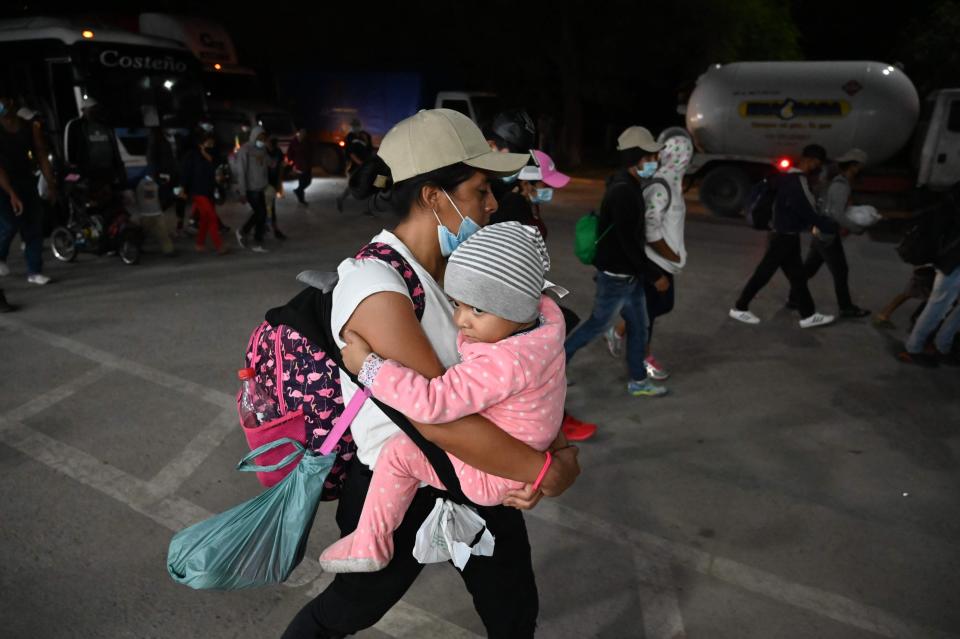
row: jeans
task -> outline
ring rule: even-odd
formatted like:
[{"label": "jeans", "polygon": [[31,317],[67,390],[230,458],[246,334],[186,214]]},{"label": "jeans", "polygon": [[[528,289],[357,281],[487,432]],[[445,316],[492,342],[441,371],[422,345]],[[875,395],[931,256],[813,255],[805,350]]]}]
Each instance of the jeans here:
[{"label": "jeans", "polygon": [[[842,310],[848,310],[854,307],[850,294],[848,280],[849,270],[841,236],[836,236],[829,242],[816,237],[812,238],[804,267],[805,274],[808,280],[814,277],[825,262],[833,278],[838,307]],[[796,303],[795,292],[791,289],[790,300]]]},{"label": "jeans", "polygon": [[[325,591],[304,606],[289,624],[281,639],[312,639],[328,637],[342,637],[372,626],[398,602],[417,578],[424,566],[413,557],[412,551],[417,531],[434,506],[436,498],[444,494],[428,486],[417,491],[399,527],[393,534],[395,553],[390,563],[380,572],[337,574]],[[507,506],[475,508],[496,538],[493,557],[473,556],[459,574],[472,597],[474,606],[486,628],[487,636],[496,639],[525,639],[534,637],[539,604],[529,542],[522,512]],[[372,476],[368,468],[354,459],[349,468],[345,486],[338,503],[336,519],[342,536],[356,529]]]},{"label": "jeans", "polygon": [[298,186],[294,191],[299,201],[303,202],[305,190],[309,187],[312,182],[312,169],[308,169],[301,172],[298,178]]},{"label": "jeans", "polygon": [[798,234],[785,234],[770,232],[768,239],[768,247],[760,263],[747,283],[735,305],[736,310],[747,311],[752,300],[771,279],[778,269],[781,269],[789,280],[801,318],[807,318],[815,314],[815,306],[807,284],[807,278],[803,267],[800,238]]},{"label": "jeans", "polygon": [[954,303],[960,298],[960,267],[956,267],[948,276],[937,269],[933,290],[927,302],[926,308],[917,320],[906,344],[907,351],[914,354],[922,353],[929,337],[937,330],[937,326],[943,321],[935,337],[935,346],[940,353],[947,354],[951,351],[954,339],[960,327],[960,305],[954,307]]},{"label": "jeans", "polygon": [[263,242],[265,231],[265,227],[267,216],[266,198],[263,190],[258,191],[246,191],[246,197],[249,204],[253,210],[251,215],[241,230],[242,235],[247,235],[253,228],[255,241],[259,244]]},{"label": "jeans", "polygon": [[568,337],[564,345],[567,364],[577,351],[605,332],[611,325],[618,312],[626,320],[627,332],[627,340],[626,344],[628,368],[632,381],[644,381],[647,376],[645,363],[648,334],[648,323],[643,282],[634,277],[614,277],[599,271],[596,278],[596,295],[592,315]]},{"label": "jeans", "polygon": [[10,246],[15,235],[19,232],[23,241],[26,245],[24,253],[28,275],[40,274],[42,271],[43,227],[43,209],[41,200],[35,188],[20,189],[17,193],[23,203],[23,213],[18,216],[14,214],[10,199],[5,193],[0,193],[0,261],[7,262]]}]

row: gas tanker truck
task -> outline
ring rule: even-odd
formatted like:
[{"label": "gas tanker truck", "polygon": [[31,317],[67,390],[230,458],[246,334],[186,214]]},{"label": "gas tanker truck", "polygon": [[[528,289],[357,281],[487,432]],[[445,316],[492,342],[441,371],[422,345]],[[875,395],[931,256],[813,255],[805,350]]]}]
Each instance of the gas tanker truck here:
[{"label": "gas tanker truck", "polygon": [[869,162],[857,190],[903,197],[921,190],[944,190],[960,180],[960,88],[935,91],[921,103],[914,85],[901,69],[888,64],[868,61],[835,62],[744,62],[711,66],[698,80],[687,104],[677,109],[686,116],[686,128],[699,151],[687,174],[699,185],[700,200],[717,215],[737,215],[744,207],[753,183],[775,170],[788,171],[806,145],[816,143],[824,147],[831,158],[855,147],[867,152]]}]

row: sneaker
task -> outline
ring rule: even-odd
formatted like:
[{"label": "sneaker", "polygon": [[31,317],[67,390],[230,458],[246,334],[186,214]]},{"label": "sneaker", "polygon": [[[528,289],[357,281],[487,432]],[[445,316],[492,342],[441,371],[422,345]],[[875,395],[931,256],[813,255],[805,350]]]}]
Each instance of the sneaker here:
[{"label": "sneaker", "polygon": [[649,377],[656,381],[665,381],[670,377],[670,373],[651,355],[645,361],[646,368],[648,376]]},{"label": "sneaker", "polygon": [[870,311],[856,306],[852,306],[848,308],[841,309],[840,314],[840,318],[855,319],[860,319],[868,316],[872,313]]},{"label": "sneaker", "polygon": [[612,357],[617,358],[621,357],[623,355],[625,338],[617,333],[615,327],[611,327],[605,332],[604,336],[607,346],[608,351]]},{"label": "sneaker", "polygon": [[561,430],[569,442],[575,442],[584,441],[594,436],[598,428],[596,424],[584,422],[573,417],[573,416],[565,412]]},{"label": "sneaker", "polygon": [[34,284],[42,286],[47,284],[51,282],[51,278],[42,274],[32,274],[27,277],[28,283]]},{"label": "sneaker", "polygon": [[241,230],[237,230],[235,234],[238,244],[242,248],[247,248],[246,241],[246,237]]},{"label": "sneaker", "polygon": [[0,290],[0,313],[6,313],[15,311],[18,308],[15,306],[10,304],[7,300],[3,292]]},{"label": "sneaker", "polygon": [[736,309],[731,309],[729,312],[729,316],[734,319],[741,322],[752,325],[756,325],[760,323],[761,319],[749,311],[743,311]]},{"label": "sneaker", "polygon": [[826,315],[818,313],[814,313],[813,315],[799,321],[800,327],[804,329],[825,326],[831,324],[835,321],[835,317],[830,315]]},{"label": "sneaker", "polygon": [[287,236],[279,230],[275,230],[274,235],[277,240],[283,241],[287,239]]},{"label": "sneaker", "polygon": [[665,396],[668,392],[667,388],[654,384],[649,378],[641,381],[633,381],[629,382],[627,389],[630,394],[635,397],[660,397]]},{"label": "sneaker", "polygon": [[903,351],[897,354],[897,359],[901,362],[907,364],[915,365],[928,368],[934,368],[938,366],[939,362],[939,358],[935,355],[924,353],[911,353],[907,351]]},{"label": "sneaker", "polygon": [[0,261],[0,277],[8,276],[11,272],[9,267],[5,261]]},{"label": "sneaker", "polygon": [[267,249],[263,246],[259,244],[252,246],[251,250],[256,253],[267,253],[270,251]]}]

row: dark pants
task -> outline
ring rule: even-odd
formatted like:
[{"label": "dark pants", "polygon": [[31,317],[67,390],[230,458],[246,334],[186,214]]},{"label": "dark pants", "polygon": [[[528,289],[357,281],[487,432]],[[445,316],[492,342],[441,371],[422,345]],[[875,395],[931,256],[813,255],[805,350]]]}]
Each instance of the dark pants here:
[{"label": "dark pants", "polygon": [[306,189],[309,187],[312,182],[312,171],[310,169],[300,172],[298,180],[298,187],[293,191],[300,202],[305,202],[304,194]]},{"label": "dark pants", "polygon": [[14,214],[10,199],[5,193],[0,192],[0,261],[5,262],[8,257],[10,246],[16,234],[19,233],[25,245],[24,257],[27,264],[28,275],[38,274],[42,273],[43,217],[43,207],[35,186],[29,187],[19,188],[17,193],[23,205],[22,214],[18,216]]},{"label": "dark pants", "polygon": [[653,283],[645,282],[644,286],[648,321],[648,348],[652,339],[655,320],[657,317],[665,315],[669,313],[673,310],[675,301],[675,283],[674,276],[661,270],[663,275],[669,279],[670,283],[669,289],[663,293],[659,293]]},{"label": "dark pants", "polygon": [[[831,241],[825,241],[816,237],[812,238],[809,251],[804,264],[805,274],[808,280],[814,276],[825,262],[833,278],[836,297],[840,310],[845,310],[853,308],[848,282],[849,270],[841,237],[835,235]],[[794,292],[792,289],[789,300],[796,303]]]},{"label": "dark pants", "polygon": [[252,214],[242,228],[241,233],[246,236],[252,228],[254,231],[254,238],[257,243],[261,243],[264,238],[267,215],[266,201],[264,191],[246,191],[246,197],[252,210]]},{"label": "dark pants", "polygon": [[750,303],[759,292],[770,280],[778,269],[782,270],[790,283],[801,318],[807,318],[815,313],[815,306],[807,285],[807,279],[802,260],[800,237],[798,234],[783,234],[771,232],[768,238],[768,247],[760,263],[747,283],[735,305],[736,309],[742,311],[749,310]]},{"label": "dark pants", "polygon": [[[423,567],[411,554],[417,530],[434,506],[436,498],[444,494],[430,487],[418,491],[400,526],[394,533],[395,553],[389,565],[379,572],[338,574],[324,592],[301,609],[283,634],[282,639],[313,639],[344,636],[372,626],[399,601],[416,579]],[[490,638],[526,638],[534,636],[538,611],[538,597],[528,539],[522,513],[515,509],[498,506],[476,508],[497,540],[493,557],[472,556],[461,575],[474,603]],[[339,501],[336,518],[342,536],[355,531],[372,473],[356,459],[348,471],[347,481]]]}]

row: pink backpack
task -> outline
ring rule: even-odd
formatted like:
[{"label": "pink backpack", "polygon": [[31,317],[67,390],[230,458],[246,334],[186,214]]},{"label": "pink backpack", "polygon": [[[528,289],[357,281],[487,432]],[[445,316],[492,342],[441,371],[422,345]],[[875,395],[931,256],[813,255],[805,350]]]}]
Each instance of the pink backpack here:
[{"label": "pink backpack", "polygon": [[[246,350],[246,366],[256,371],[256,381],[276,393],[282,417],[253,429],[243,429],[251,450],[285,437],[303,443],[310,450],[318,450],[344,409],[340,380],[340,370],[331,354],[337,348],[335,344],[317,343],[318,335],[313,341],[286,324],[272,325],[265,320],[253,331]],[[357,254],[356,259],[378,259],[392,266],[403,278],[412,299],[418,320],[422,318],[425,308],[425,293],[417,276],[408,262],[390,244],[374,243],[366,246]],[[357,447],[348,428],[335,447],[337,458],[325,482],[322,500],[338,499],[346,475],[347,463],[354,457]],[[293,446],[281,446],[259,456],[255,461],[259,466],[275,465],[293,450]],[[267,487],[275,485],[297,465],[291,464],[279,470],[257,473],[260,482]],[[329,325],[329,316],[316,319]],[[331,292],[323,292],[324,296],[332,296]]]}]

